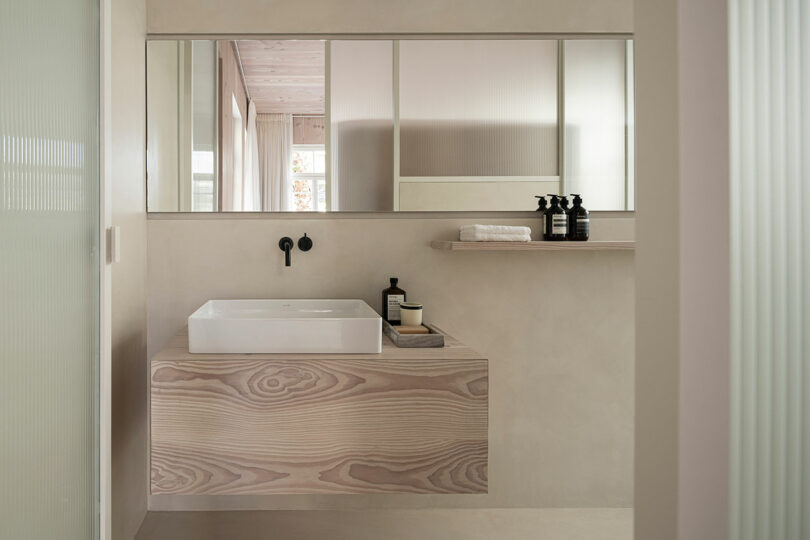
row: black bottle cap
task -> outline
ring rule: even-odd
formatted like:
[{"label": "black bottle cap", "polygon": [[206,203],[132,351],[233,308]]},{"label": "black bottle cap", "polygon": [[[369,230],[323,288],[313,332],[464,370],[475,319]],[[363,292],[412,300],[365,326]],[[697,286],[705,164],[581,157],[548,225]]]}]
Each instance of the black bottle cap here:
[{"label": "black bottle cap", "polygon": [[580,194],[572,194],[573,196],[573,204],[577,206],[581,205],[582,203],[583,202],[581,197]]},{"label": "black bottle cap", "polygon": [[396,277],[391,277],[390,279],[390,283],[392,287],[394,287],[396,286],[398,282],[398,278]]},{"label": "black bottle cap", "polygon": [[568,202],[568,197],[564,195],[563,194],[560,198],[560,202],[561,206],[565,207],[568,205],[569,201]]},{"label": "black bottle cap", "polygon": [[559,203],[559,199],[558,195],[554,194],[547,194],[551,199],[551,203],[552,205],[556,205]]}]

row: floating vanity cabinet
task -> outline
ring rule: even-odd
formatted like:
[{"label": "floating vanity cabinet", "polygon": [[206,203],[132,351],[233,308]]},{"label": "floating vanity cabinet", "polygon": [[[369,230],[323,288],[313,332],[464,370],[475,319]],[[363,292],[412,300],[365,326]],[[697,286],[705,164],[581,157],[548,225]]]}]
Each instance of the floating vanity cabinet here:
[{"label": "floating vanity cabinet", "polygon": [[419,494],[486,493],[488,456],[488,361],[479,354],[448,336],[444,349],[398,349],[384,335],[381,354],[238,354],[189,354],[187,331],[182,331],[151,361],[151,494],[159,495],[414,493]]}]

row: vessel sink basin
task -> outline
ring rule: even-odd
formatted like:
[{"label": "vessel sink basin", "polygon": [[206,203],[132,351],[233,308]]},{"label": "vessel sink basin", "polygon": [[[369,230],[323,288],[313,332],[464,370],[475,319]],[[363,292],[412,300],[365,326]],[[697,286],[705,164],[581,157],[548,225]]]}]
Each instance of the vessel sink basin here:
[{"label": "vessel sink basin", "polygon": [[188,318],[189,340],[189,352],[194,353],[381,353],[381,317],[362,300],[348,299],[334,300],[268,299],[264,300],[209,300]]}]

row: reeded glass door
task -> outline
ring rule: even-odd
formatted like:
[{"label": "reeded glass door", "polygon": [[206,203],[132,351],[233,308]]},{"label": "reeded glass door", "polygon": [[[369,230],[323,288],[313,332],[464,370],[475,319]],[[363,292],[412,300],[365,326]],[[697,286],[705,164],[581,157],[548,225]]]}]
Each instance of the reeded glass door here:
[{"label": "reeded glass door", "polygon": [[87,540],[98,536],[98,450],[99,278],[99,3],[93,0],[2,0],[0,8],[0,430],[0,538],[20,540]]},{"label": "reeded glass door", "polygon": [[731,184],[731,369],[730,540],[805,540],[810,538],[810,218],[810,0],[732,0],[728,3],[729,23],[729,53]]}]

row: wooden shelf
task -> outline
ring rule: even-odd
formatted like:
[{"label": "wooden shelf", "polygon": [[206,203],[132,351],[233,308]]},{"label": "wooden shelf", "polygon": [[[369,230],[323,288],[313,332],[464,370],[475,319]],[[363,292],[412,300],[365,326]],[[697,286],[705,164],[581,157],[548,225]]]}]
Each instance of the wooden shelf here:
[{"label": "wooden shelf", "polygon": [[430,246],[434,249],[452,251],[574,251],[630,251],[635,250],[635,241],[611,241],[561,242],[543,241],[521,242],[473,242],[451,241],[432,241]]}]

